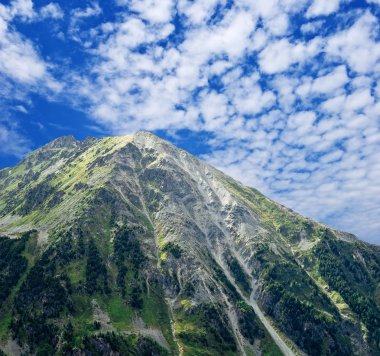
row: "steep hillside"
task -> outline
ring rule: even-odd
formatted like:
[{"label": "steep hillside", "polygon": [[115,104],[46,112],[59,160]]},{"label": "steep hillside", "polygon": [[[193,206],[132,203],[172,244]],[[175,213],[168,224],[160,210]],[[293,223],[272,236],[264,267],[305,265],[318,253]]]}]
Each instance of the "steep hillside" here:
[{"label": "steep hillside", "polygon": [[149,133],[141,132],[134,135],[77,141],[72,137],[60,138],[30,154],[18,166],[0,171],[0,311],[0,346],[5,354],[126,355],[291,355],[298,354],[321,355],[377,355],[380,347],[380,249],[360,241],[350,234],[339,232],[305,218],[268,199],[257,191],[243,185],[181,150]]}]

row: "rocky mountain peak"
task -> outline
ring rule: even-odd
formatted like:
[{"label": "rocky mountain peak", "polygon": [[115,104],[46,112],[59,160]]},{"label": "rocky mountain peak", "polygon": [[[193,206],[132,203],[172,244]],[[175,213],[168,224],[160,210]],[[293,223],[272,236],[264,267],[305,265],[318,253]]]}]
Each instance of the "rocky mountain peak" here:
[{"label": "rocky mountain peak", "polygon": [[79,142],[71,135],[67,135],[69,136],[64,136],[57,138],[51,142],[47,145],[44,147],[55,148],[75,147],[75,145]]},{"label": "rocky mountain peak", "polygon": [[0,278],[0,347],[7,353],[29,353],[67,354],[71,355],[96,353],[197,355],[308,354],[312,355],[349,354],[372,355],[379,351],[380,333],[379,289],[380,285],[380,253],[379,249],[302,216],[272,201],[253,188],[247,187],[182,150],[150,133],[144,131],[131,135],[78,141],[71,137],[61,138],[36,151],[15,167],[0,175],[0,253]]}]

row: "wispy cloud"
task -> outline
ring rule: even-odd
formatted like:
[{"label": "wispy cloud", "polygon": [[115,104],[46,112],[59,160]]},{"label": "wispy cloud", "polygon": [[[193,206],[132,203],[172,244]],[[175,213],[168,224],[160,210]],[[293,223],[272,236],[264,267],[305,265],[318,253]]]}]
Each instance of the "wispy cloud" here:
[{"label": "wispy cloud", "polygon": [[4,121],[0,121],[0,155],[8,154],[7,155],[11,154],[21,159],[30,149],[31,144],[24,136],[20,134],[18,129],[13,123],[8,122]]},{"label": "wispy cloud", "polygon": [[[59,92],[62,88],[62,84],[54,78],[51,72],[52,65],[43,59],[33,42],[17,31],[14,25],[14,21],[27,22],[41,20],[33,5],[32,0],[14,0],[8,6],[0,5],[0,116],[0,152],[4,154],[13,155],[20,157],[25,154],[30,147],[30,143],[20,132],[18,122],[13,116],[15,112],[27,113],[26,106],[30,105],[29,94],[34,92],[51,96]],[[45,18],[57,18],[59,6],[51,3],[41,9],[41,16]]]}]

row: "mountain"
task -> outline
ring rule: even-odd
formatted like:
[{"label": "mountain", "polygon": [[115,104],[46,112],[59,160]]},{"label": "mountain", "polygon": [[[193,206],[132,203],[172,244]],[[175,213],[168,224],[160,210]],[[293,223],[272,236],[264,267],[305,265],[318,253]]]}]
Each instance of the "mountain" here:
[{"label": "mountain", "polygon": [[15,167],[0,170],[0,343],[2,351],[8,355],[226,355],[378,355],[380,346],[380,248],[361,241],[351,234],[340,232],[306,218],[270,200],[256,190],[245,186],[169,143],[147,132],[139,132],[135,135],[78,141],[71,137],[62,137],[31,153]]}]

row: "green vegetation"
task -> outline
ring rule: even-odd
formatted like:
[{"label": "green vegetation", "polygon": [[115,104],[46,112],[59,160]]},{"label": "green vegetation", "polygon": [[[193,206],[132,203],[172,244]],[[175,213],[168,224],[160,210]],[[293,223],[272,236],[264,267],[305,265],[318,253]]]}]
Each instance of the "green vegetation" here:
[{"label": "green vegetation", "polygon": [[[338,292],[349,306],[359,317],[370,332],[370,340],[377,346],[380,342],[380,312],[374,299],[376,287],[371,277],[368,273],[363,264],[352,258],[352,254],[346,253],[341,252],[348,248],[352,252],[352,247],[343,241],[337,240],[326,231],[326,236],[314,247],[313,252],[318,259],[318,270],[321,275],[331,287]],[[377,270],[373,273],[377,274]]]},{"label": "green vegetation", "polygon": [[161,286],[158,282],[154,282],[149,286],[149,291],[144,297],[143,308],[141,312],[142,317],[145,323],[150,326],[156,328],[161,329],[163,334],[165,338],[169,344],[172,350],[177,350],[177,346],[173,339],[173,337],[170,320],[169,311],[164,298],[164,293]]},{"label": "green vegetation", "polygon": [[237,304],[237,312],[239,325],[242,335],[253,345],[257,339],[262,339],[265,335],[262,330],[261,325],[257,322],[257,318],[255,313],[252,307],[243,301],[239,301]]},{"label": "green vegetation", "polygon": [[322,227],[308,219],[304,218],[293,211],[269,199],[255,189],[247,187],[231,179],[226,180],[227,187],[249,205],[258,215],[263,224],[269,229],[276,232],[287,239],[286,240],[292,243],[298,243],[303,235],[309,238],[314,239],[318,237]]},{"label": "green vegetation", "polygon": [[127,330],[131,328],[131,324],[134,316],[135,315],[134,311],[128,303],[124,300],[116,293],[111,294],[113,295],[107,296],[101,296],[97,298],[97,300],[100,306],[108,315],[111,321],[113,326],[119,331]]},{"label": "green vegetation", "polygon": [[83,343],[83,338],[92,334],[96,329],[93,320],[93,308],[90,299],[86,296],[79,293],[73,293],[71,297],[72,299],[73,309],[71,313],[71,318],[70,320],[73,326],[74,332],[74,336],[73,340],[71,344],[73,346],[80,347]]},{"label": "green vegetation", "polygon": [[[37,233],[33,230],[22,234],[21,238],[9,240],[7,237],[4,241],[0,237],[0,241],[5,244],[3,247],[8,245],[13,246],[10,253],[1,254],[0,259],[7,260],[5,268],[4,269],[4,264],[0,270],[3,292],[7,297],[0,303],[0,341],[5,340],[8,336],[12,318],[12,309],[15,297],[33,263],[34,258],[33,255],[35,251]],[[20,254],[12,255],[19,249],[21,244],[24,248],[21,254],[23,259],[20,259]],[[16,275],[22,271],[20,270],[26,260],[27,265],[24,271],[18,276]],[[3,249],[2,252],[6,252]],[[14,276],[11,279],[10,276]]]},{"label": "green vegetation", "polygon": [[83,260],[77,260],[70,262],[68,266],[67,267],[67,274],[69,278],[72,285],[75,286],[83,285],[85,281],[86,275],[86,264],[87,266],[86,258],[81,259]]},{"label": "green vegetation", "polygon": [[[205,203],[188,170],[181,170],[187,155],[178,160],[169,160],[172,148],[164,144],[162,152],[150,144],[142,150],[128,136],[81,142],[68,138],[53,143],[31,154],[16,167],[0,171],[0,206],[1,228],[12,232],[25,230],[27,226],[35,226],[40,232],[25,234],[18,239],[0,238],[0,340],[2,347],[11,335],[28,354],[41,355],[87,354],[156,355],[176,354],[183,349],[185,355],[236,355],[238,350],[233,327],[237,327],[247,342],[243,346],[249,355],[260,349],[265,356],[282,354],[250,306],[242,300],[242,294],[247,298],[252,292],[252,276],[259,282],[256,296],[260,305],[276,328],[309,355],[358,354],[370,344],[370,353],[377,354],[380,340],[380,249],[363,243],[338,239],[343,235],[311,221],[272,201],[253,189],[244,186],[210,169],[214,179],[231,191],[231,224],[226,220],[224,199],[216,200],[202,221],[187,208]],[[220,254],[219,244],[212,241],[221,237],[214,222],[224,231],[237,227],[229,240],[231,247]],[[169,352],[141,335],[161,336],[161,331],[169,345]],[[257,235],[239,234],[241,224],[251,224],[248,215],[254,219]],[[178,241],[182,234],[178,226],[171,226],[170,213],[175,224],[182,215],[185,241]],[[207,219],[219,206],[222,213],[207,226]],[[240,261],[242,256],[252,270],[247,273]],[[175,209],[165,210],[167,200]],[[220,258],[227,269],[226,274],[219,264]],[[221,186],[214,193],[223,193]],[[229,320],[232,314],[236,315],[236,320]]]},{"label": "green vegetation", "polygon": [[229,253],[226,252],[224,255],[227,265],[233,276],[236,282],[241,289],[245,294],[249,296],[252,290],[249,277],[245,272],[239,262],[234,256]]},{"label": "green vegetation", "polygon": [[337,320],[333,320],[326,314],[314,308],[313,304],[309,302],[301,300],[293,294],[288,292],[279,284],[273,283],[268,287],[267,292],[272,296],[272,302],[275,307],[268,308],[268,313],[276,319],[284,330],[291,330],[290,337],[301,346],[301,348],[311,355],[329,355],[337,353],[350,354],[351,352],[349,340],[339,333]]},{"label": "green vegetation", "polygon": [[[109,316],[112,327],[121,332],[133,330],[132,321],[139,314],[148,325],[162,330],[172,349],[177,349],[173,340],[169,316],[163,294],[158,284],[154,281],[148,293],[145,288],[143,281],[140,277],[141,267],[145,260],[137,235],[143,230],[125,228],[119,229],[115,235],[113,246],[114,250],[115,267],[105,265],[101,256],[109,254],[104,243],[99,251],[97,239],[90,237],[85,238],[84,230],[78,228],[77,232],[56,230],[50,237],[51,244],[41,255],[28,244],[28,235],[19,240],[1,239],[2,263],[14,263],[24,261],[17,266],[23,268],[19,271],[16,267],[11,273],[18,272],[11,284],[2,282],[3,289],[8,295],[22,274],[25,278],[20,283],[18,290],[14,292],[13,311],[10,307],[0,325],[2,336],[10,328],[14,336],[21,345],[28,345],[31,351],[39,355],[51,355],[61,352],[69,352],[73,347],[86,348],[87,343],[102,326],[99,322],[94,322],[94,306],[91,298],[95,299],[104,313]],[[139,351],[159,350],[159,354],[168,354],[149,340],[137,337],[131,337],[128,346],[139,355]],[[126,270],[124,284],[126,293],[122,295],[119,290],[109,286],[110,281],[120,283],[120,270],[123,266]],[[14,276],[6,269],[1,270],[2,281],[9,281],[9,276]],[[110,342],[116,342],[119,336],[111,336]],[[25,267],[30,259],[31,263],[28,274]],[[28,253],[34,253],[36,258],[35,263]],[[126,347],[122,340],[121,351]],[[113,280],[116,266],[117,274]]]},{"label": "green vegetation", "polygon": [[266,311],[290,337],[295,342],[308,354],[313,355],[350,354],[351,352],[349,340],[340,329],[341,321],[340,317],[336,309],[308,276],[308,275],[299,268],[297,264],[285,261],[275,264],[268,264],[262,271],[261,276],[264,281],[264,299],[263,306]]},{"label": "green vegetation", "polygon": [[72,292],[69,280],[65,274],[56,275],[56,264],[51,258],[51,251],[47,250],[31,269],[26,279],[15,298],[11,328],[15,336],[21,344],[27,343],[32,351],[48,354],[52,354],[57,343],[58,328],[53,321],[61,316],[63,312],[72,310],[72,301],[70,296]]},{"label": "green vegetation", "polygon": [[269,335],[270,334],[266,334],[266,337],[262,340],[260,344],[260,348],[262,352],[262,355],[269,356],[282,356],[283,354],[281,351]]},{"label": "green vegetation", "polygon": [[222,310],[211,304],[201,304],[185,310],[182,306],[175,310],[176,319],[175,326],[175,332],[177,337],[180,341],[185,351],[185,354],[194,355],[214,355],[220,353],[227,355],[231,355],[236,354],[236,347],[233,335],[228,325],[228,319]]},{"label": "green vegetation", "polygon": [[[114,253],[115,263],[118,270],[117,275],[116,282],[123,298],[127,298],[127,293],[129,296],[130,303],[133,308],[140,309],[143,307],[143,299],[142,295],[143,291],[141,280],[139,280],[139,275],[140,267],[145,259],[140,246],[139,240],[137,239],[138,229],[132,229],[126,226],[124,226],[116,232],[114,240]],[[128,279],[129,291],[126,290],[126,279]],[[128,270],[130,270],[129,279],[127,275]]]},{"label": "green vegetation", "polygon": [[225,274],[223,270],[216,262],[210,254],[209,257],[213,271],[215,276],[221,283],[224,288],[226,293],[229,297],[231,301],[235,302],[241,299],[241,297],[239,293],[236,289],[235,287],[229,280]]},{"label": "green vegetation", "polygon": [[12,239],[0,236],[0,308],[11,292],[12,288],[15,286],[22,275],[26,271],[28,264],[28,260],[23,254],[28,240],[35,231],[24,233],[20,239]]},{"label": "green vegetation", "polygon": [[38,184],[28,190],[23,198],[23,204],[19,207],[17,212],[21,215],[25,216],[34,210],[37,209],[43,205],[51,195],[55,192],[55,188],[51,186],[49,180],[46,180]]},{"label": "green vegetation", "polygon": [[92,355],[117,354],[135,356],[147,356],[156,355],[158,356],[169,355],[169,352],[164,349],[152,340],[141,336],[134,335],[124,336],[114,333],[108,333],[104,334],[100,334],[96,336],[86,337],[84,340],[84,350]]},{"label": "green vegetation", "polygon": [[[331,317],[338,317],[338,311],[328,298],[313,281],[305,271],[301,269],[299,265],[293,261],[281,260],[274,263],[271,262],[266,264],[261,273],[261,277],[268,282],[266,283],[277,282],[285,289],[295,295],[300,299],[306,301],[310,301],[313,303],[314,307],[326,311],[326,315],[331,315]],[[268,251],[266,255],[271,254]]]},{"label": "green vegetation", "polygon": [[108,275],[106,267],[100,256],[99,251],[93,239],[90,239],[88,245],[88,249],[87,253],[88,257],[86,267],[86,289],[90,295],[96,292],[100,292],[109,293],[110,291],[108,284]]},{"label": "green vegetation", "polygon": [[162,249],[163,253],[164,252],[170,253],[174,258],[179,259],[182,255],[183,252],[181,247],[177,244],[173,242],[168,242],[167,245],[166,243]]}]

